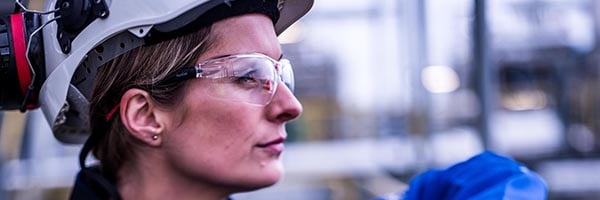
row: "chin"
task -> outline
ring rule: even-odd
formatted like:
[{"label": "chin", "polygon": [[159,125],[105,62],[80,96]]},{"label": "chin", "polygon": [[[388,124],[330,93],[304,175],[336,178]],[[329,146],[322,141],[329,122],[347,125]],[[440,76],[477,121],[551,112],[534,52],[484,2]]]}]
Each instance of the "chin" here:
[{"label": "chin", "polygon": [[264,181],[264,187],[272,186],[273,185],[280,181],[283,176],[283,169],[282,171],[281,169],[277,171],[276,174],[270,175],[272,176],[267,177],[268,179]]},{"label": "chin", "polygon": [[279,181],[283,176],[284,170],[281,162],[279,160],[277,161],[271,164],[271,165],[263,169],[263,170],[260,174],[264,175],[263,176],[258,178],[262,179],[260,180],[262,187],[267,187],[273,185]]},{"label": "chin", "polygon": [[256,190],[271,186],[277,183],[283,176],[284,171],[281,162],[271,163],[270,165],[263,168],[259,171],[251,174],[253,175],[247,178],[244,188],[245,191],[249,191]]},{"label": "chin", "polygon": [[234,193],[243,192],[248,192],[257,190],[265,188],[273,185],[277,183],[280,179],[280,177],[276,178],[266,179],[263,178],[262,180],[255,180],[238,187]]}]

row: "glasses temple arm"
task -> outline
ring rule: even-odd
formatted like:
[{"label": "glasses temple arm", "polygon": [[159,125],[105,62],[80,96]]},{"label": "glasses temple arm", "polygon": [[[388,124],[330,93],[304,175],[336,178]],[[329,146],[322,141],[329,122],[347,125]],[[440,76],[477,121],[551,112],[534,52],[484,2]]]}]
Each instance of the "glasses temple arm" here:
[{"label": "glasses temple arm", "polygon": [[174,74],[169,76],[162,81],[161,81],[156,85],[178,82],[199,77],[201,77],[202,71],[202,69],[198,67],[186,67],[188,68],[183,68],[179,70]]}]

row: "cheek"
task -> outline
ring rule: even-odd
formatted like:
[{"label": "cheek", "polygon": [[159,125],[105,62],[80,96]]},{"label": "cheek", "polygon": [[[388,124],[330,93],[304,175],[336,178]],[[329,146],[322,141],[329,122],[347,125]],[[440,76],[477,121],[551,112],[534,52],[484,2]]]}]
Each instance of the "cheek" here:
[{"label": "cheek", "polygon": [[216,184],[227,185],[236,185],[251,188],[272,184],[280,179],[282,171],[280,163],[277,159],[267,158],[258,154],[255,145],[264,139],[266,131],[270,127],[264,116],[264,108],[241,103],[231,102],[195,94],[187,96],[178,107],[179,119],[178,125],[168,131],[169,137],[165,139],[164,147],[167,155],[165,155],[172,170],[176,173],[195,180],[208,181]]},{"label": "cheek", "polygon": [[212,102],[188,108],[188,114],[183,120],[183,127],[188,134],[193,134],[196,139],[200,139],[210,148],[214,147],[220,150],[230,150],[238,145],[253,142],[252,138],[256,136],[255,131],[256,125],[260,119],[256,110],[249,110],[243,107],[227,102],[217,100]]},{"label": "cheek", "polygon": [[198,96],[195,98],[185,98],[180,106],[180,117],[174,117],[180,119],[179,125],[171,130],[169,134],[169,140],[166,145],[170,152],[170,156],[175,159],[174,162],[178,162],[188,167],[193,167],[208,168],[208,171],[216,170],[225,166],[241,163],[251,158],[251,152],[255,144],[258,140],[257,128],[260,121],[260,110],[244,104],[234,103],[203,96]]},{"label": "cheek", "polygon": [[187,89],[186,94],[178,108],[180,114],[178,118],[180,124],[176,128],[185,133],[198,135],[209,142],[215,142],[219,143],[226,142],[235,142],[252,136],[252,125],[261,120],[260,111],[256,106],[254,109],[245,104],[227,101],[207,96],[207,88],[205,82],[198,81]]},{"label": "cheek", "polygon": [[207,98],[200,99],[196,97],[195,101],[185,101],[184,108],[184,114],[181,118],[181,124],[172,132],[179,137],[176,142],[183,147],[201,150],[201,151],[194,151],[201,154],[226,156],[232,159],[236,159],[235,156],[244,157],[243,153],[249,151],[256,140],[256,125],[260,118],[255,110],[249,110],[243,106],[229,102]]}]

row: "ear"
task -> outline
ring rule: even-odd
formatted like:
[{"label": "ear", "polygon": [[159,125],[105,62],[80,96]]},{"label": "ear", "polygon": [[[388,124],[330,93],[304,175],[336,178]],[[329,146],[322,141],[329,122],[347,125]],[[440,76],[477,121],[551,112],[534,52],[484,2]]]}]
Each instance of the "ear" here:
[{"label": "ear", "polygon": [[156,109],[155,104],[148,93],[142,89],[133,88],[125,92],[121,99],[120,106],[120,115],[122,122],[131,135],[150,146],[157,147],[161,145],[162,141],[162,134],[164,130],[164,125],[157,116],[159,111]]}]

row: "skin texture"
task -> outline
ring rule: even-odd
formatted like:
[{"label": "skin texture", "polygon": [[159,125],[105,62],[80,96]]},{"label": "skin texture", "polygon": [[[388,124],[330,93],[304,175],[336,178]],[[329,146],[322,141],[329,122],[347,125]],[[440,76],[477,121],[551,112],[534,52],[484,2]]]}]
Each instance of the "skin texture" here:
[{"label": "skin texture", "polygon": [[[135,147],[135,158],[124,166],[119,172],[118,187],[124,199],[224,199],[233,193],[258,189],[276,183],[282,176],[283,171],[279,152],[259,145],[286,138],[285,123],[298,117],[302,111],[301,105],[285,85],[280,83],[271,103],[265,106],[259,106],[213,98],[206,95],[206,83],[199,79],[194,79],[186,85],[184,97],[175,107],[161,107],[153,102],[145,91],[137,89],[130,89],[122,96],[120,114],[122,121],[129,132],[141,141],[139,147]],[[214,57],[233,54],[258,52],[278,60],[281,55],[281,49],[275,34],[272,22],[266,16],[259,14],[249,14],[223,20],[215,23],[213,33],[216,37],[212,48],[198,59],[198,63]],[[159,136],[156,141],[151,138],[155,135]]]}]

